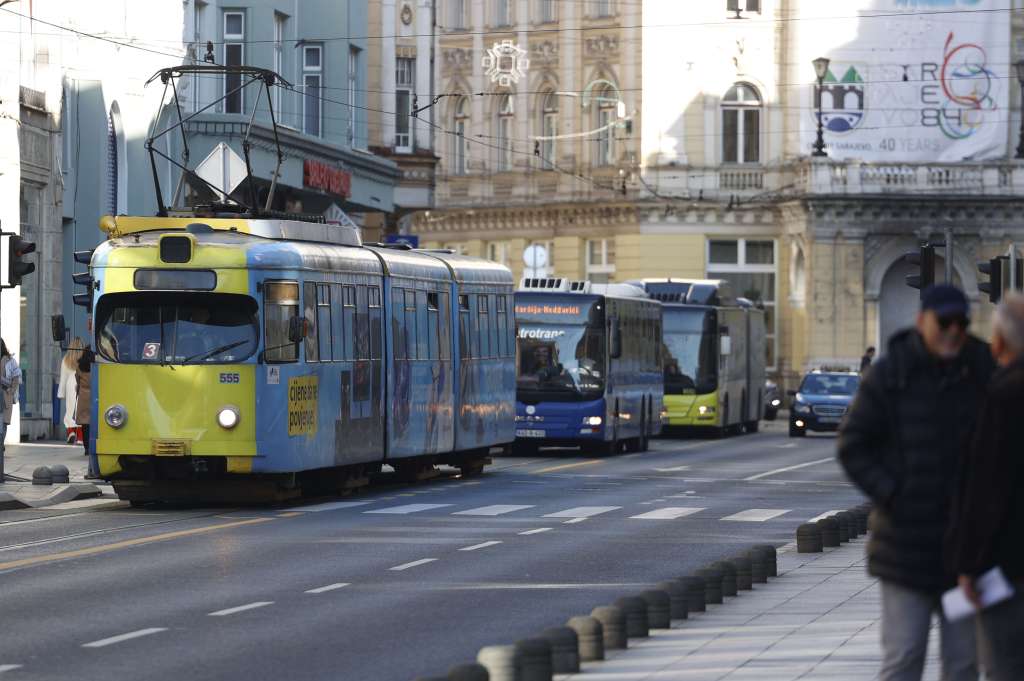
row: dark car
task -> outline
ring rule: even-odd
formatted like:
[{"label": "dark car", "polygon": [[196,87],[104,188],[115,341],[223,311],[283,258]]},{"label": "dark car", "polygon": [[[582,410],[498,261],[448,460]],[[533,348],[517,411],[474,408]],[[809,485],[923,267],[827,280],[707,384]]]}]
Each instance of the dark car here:
[{"label": "dark car", "polygon": [[764,399],[764,419],[771,421],[775,420],[778,412],[782,405],[782,399],[777,384],[770,380],[766,380],[765,384]]},{"label": "dark car", "polygon": [[790,437],[804,437],[807,431],[825,432],[837,430],[851,403],[859,383],[859,375],[851,372],[833,372],[815,371],[805,375],[798,390],[789,392],[793,398],[790,411],[789,432]]}]

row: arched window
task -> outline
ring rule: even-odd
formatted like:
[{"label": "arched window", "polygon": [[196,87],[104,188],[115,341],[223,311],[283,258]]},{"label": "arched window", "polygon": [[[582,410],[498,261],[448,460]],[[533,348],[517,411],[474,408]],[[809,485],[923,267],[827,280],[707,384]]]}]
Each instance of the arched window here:
[{"label": "arched window", "polygon": [[737,83],[729,89],[722,101],[722,163],[760,163],[760,125],[762,100],[756,89],[751,85],[744,83]]},{"label": "arched window", "polygon": [[127,182],[125,144],[124,134],[118,105],[115,101],[108,114],[108,124],[106,150],[106,186],[104,211],[110,215],[127,214],[127,193],[126,188]]},{"label": "arched window", "polygon": [[616,161],[615,136],[615,123],[617,116],[617,108],[620,101],[617,92],[612,86],[605,86],[595,98],[597,115],[596,126],[598,130],[596,142],[596,165],[613,165]]},{"label": "arched window", "polygon": [[547,169],[554,168],[556,161],[556,142],[554,138],[558,133],[558,98],[555,93],[550,91],[542,94],[541,117],[541,137],[546,138],[540,141],[540,151],[541,167]]},{"label": "arched window", "polygon": [[509,93],[500,97],[497,111],[496,132],[497,161],[496,170],[500,172],[512,170],[512,135],[514,118],[514,99]]},{"label": "arched window", "polygon": [[453,120],[452,155],[452,174],[463,175],[467,173],[467,144],[466,137],[469,119],[469,106],[466,97],[460,96],[456,101],[454,108]]}]

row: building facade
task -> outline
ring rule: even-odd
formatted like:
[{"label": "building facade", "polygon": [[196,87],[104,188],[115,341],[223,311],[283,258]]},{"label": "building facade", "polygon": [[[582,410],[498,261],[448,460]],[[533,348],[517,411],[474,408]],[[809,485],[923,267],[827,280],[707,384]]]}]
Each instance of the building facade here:
[{"label": "building facade", "polygon": [[[765,305],[771,373],[790,386],[810,367],[836,363],[854,366],[867,345],[880,346],[893,331],[912,322],[918,293],[903,282],[912,267],[901,258],[924,241],[939,242],[948,227],[954,234],[953,276],[975,303],[975,331],[985,336],[991,306],[979,297],[976,264],[1024,240],[1023,169],[1014,157],[1020,121],[1020,89],[1012,64],[1024,56],[1024,22],[1009,0],[943,3],[943,20],[913,15],[938,3],[870,0],[828,9],[807,0],[752,0],[729,12],[725,1],[681,3],[662,0],[555,3],[532,1],[452,1],[438,4],[447,23],[439,38],[439,81],[448,101],[449,146],[442,148],[436,207],[417,216],[414,229],[427,241],[507,262],[520,275],[524,247],[536,241],[550,247],[546,273],[597,280],[671,276],[730,279],[738,293]],[[504,38],[529,50],[527,76],[511,88],[487,82],[482,64],[485,49]],[[605,80],[613,84],[624,107],[586,97]],[[820,105],[826,156],[812,156]],[[832,58],[819,89],[812,60],[819,55]],[[573,136],[546,147],[547,130]],[[606,120],[615,120],[610,141],[604,135]],[[610,144],[614,163],[601,165]],[[456,29],[461,11],[468,34]],[[544,97],[548,89],[572,95]],[[553,157],[557,172],[544,166]]]}]

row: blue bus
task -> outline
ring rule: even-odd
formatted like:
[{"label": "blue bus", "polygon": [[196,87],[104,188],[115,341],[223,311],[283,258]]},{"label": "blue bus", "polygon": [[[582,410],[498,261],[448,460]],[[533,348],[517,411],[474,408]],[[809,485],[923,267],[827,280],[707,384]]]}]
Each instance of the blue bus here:
[{"label": "blue bus", "polygon": [[628,451],[646,451],[650,436],[660,433],[663,396],[663,379],[661,359],[662,315],[661,304],[648,298],[642,288],[621,284],[598,284],[560,279],[526,278],[515,295],[516,359],[516,422],[514,451],[534,454],[540,445],[566,445],[610,455],[625,447]]}]

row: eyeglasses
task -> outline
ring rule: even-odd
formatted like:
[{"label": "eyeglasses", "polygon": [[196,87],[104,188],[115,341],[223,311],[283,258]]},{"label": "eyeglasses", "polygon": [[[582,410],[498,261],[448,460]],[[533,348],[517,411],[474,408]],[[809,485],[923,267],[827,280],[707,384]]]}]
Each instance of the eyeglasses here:
[{"label": "eyeglasses", "polygon": [[941,330],[946,331],[950,326],[955,324],[961,329],[966,329],[969,325],[969,321],[964,315],[955,315],[951,316],[947,316],[939,317],[936,319]]}]

